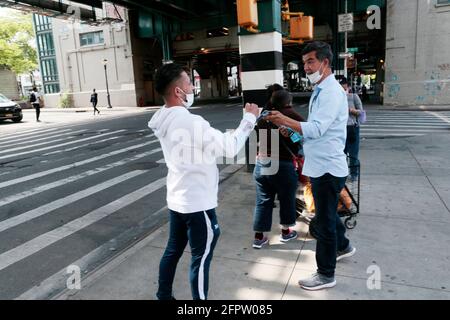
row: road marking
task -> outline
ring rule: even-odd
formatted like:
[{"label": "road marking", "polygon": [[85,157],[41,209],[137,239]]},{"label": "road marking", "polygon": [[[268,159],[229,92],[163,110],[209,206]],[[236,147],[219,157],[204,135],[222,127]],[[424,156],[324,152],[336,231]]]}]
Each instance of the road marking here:
[{"label": "road marking", "polygon": [[60,129],[59,127],[57,128],[42,129],[42,128],[25,131],[10,133],[3,135],[0,141],[12,139],[10,138],[14,137],[18,137],[18,136],[22,137],[32,135],[37,133],[35,132],[39,132],[40,133],[54,131]]},{"label": "road marking", "polygon": [[41,216],[72,203],[87,197],[91,196],[96,193],[135,177],[146,172],[146,170],[134,170],[136,171],[129,172],[120,176],[106,181],[99,184],[80,191],[33,209],[8,219],[0,221],[0,232],[16,226]]},{"label": "road marking", "polygon": [[117,167],[142,158],[159,152],[163,149],[158,148],[151,151],[142,153],[113,163],[84,172],[80,174],[71,176],[67,178],[61,179],[48,184],[42,185],[20,193],[9,196],[0,200],[0,207],[39,193],[73,182],[92,175],[103,172],[110,169]]},{"label": "road marking", "polygon": [[139,189],[116,200],[85,215],[62,226],[39,236],[15,248],[1,254],[0,255],[0,271],[8,267],[17,262],[22,260],[56,242],[90,225],[133,203],[146,196],[164,187],[167,179],[165,177],[151,183],[144,187]]},{"label": "road marking", "polygon": [[[70,137],[71,136],[63,138],[55,139],[48,141],[38,143],[14,148],[9,148],[0,152],[0,154],[10,152],[14,152],[20,150],[32,148],[48,144],[54,143],[72,138]],[[80,130],[72,132],[61,134],[58,133],[57,137],[71,134],[76,134],[87,131],[88,130]],[[50,138],[45,138],[48,139],[53,137],[48,137]],[[13,145],[15,145],[14,142]]]},{"label": "road marking", "polygon": [[5,159],[19,156],[23,155],[51,149],[57,148],[59,147],[77,143],[94,139],[97,139],[103,136],[114,134],[125,131],[127,130],[118,130],[116,131],[110,132],[85,138],[56,145],[37,149],[18,153],[12,155],[0,156],[0,159]]},{"label": "road marking", "polygon": [[402,137],[407,136],[422,136],[426,134],[422,133],[424,134],[407,133],[401,134],[403,133],[389,133],[381,132],[377,133],[375,132],[371,133],[367,133],[365,132],[360,135],[362,136],[382,136],[380,137],[387,136],[398,136]]},{"label": "road marking", "polygon": [[104,154],[88,159],[76,162],[75,163],[51,169],[22,177],[0,183],[0,189],[6,187],[38,178],[54,173],[74,168],[100,160],[136,149],[158,142],[158,140],[156,139],[148,142],[143,143],[125,148]]},{"label": "road marking", "polygon": [[426,112],[442,120],[442,121],[446,121],[445,122],[450,124],[450,119],[448,119],[448,118],[441,115],[435,112],[428,111]]},{"label": "road marking", "polygon": [[[124,136],[117,136],[113,137],[90,143],[83,145],[65,149],[55,151],[43,154],[43,156],[53,155],[55,154],[68,152],[81,148],[92,145],[105,142],[108,141],[117,139],[122,137]],[[144,137],[145,138],[152,137],[155,135],[151,134]]]},{"label": "road marking", "polygon": [[404,128],[396,126],[389,127],[383,126],[376,126],[374,127],[363,127],[362,126],[361,131],[399,131],[426,132],[432,132],[447,131],[445,130],[449,128],[417,128],[417,129],[409,127],[408,128]]},{"label": "road marking", "polygon": [[82,145],[70,148],[64,149],[59,150],[43,154],[42,156],[47,156],[62,153],[68,152],[81,148],[97,144],[113,140],[118,139],[122,136],[115,136],[113,137],[107,138],[102,140],[96,141]]},{"label": "road marking", "polygon": [[[26,140],[21,142],[17,142],[17,140],[23,140],[22,137],[23,139],[22,135],[16,135],[16,136],[13,142],[9,141],[0,143],[0,146],[13,144],[15,146],[21,145],[33,142],[41,141],[53,137],[54,135],[58,135],[62,133],[63,132],[71,131],[71,129],[64,129],[66,130],[61,130],[57,132],[52,132],[45,134],[39,134],[40,139],[36,139],[30,138],[33,140]],[[67,133],[64,134],[70,134],[71,132]]]}]

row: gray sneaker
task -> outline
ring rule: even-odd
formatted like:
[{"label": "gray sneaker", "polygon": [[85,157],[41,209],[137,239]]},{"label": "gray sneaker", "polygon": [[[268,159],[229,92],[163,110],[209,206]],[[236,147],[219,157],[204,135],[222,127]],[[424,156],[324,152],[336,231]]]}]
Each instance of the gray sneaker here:
[{"label": "gray sneaker", "polygon": [[339,261],[344,258],[350,257],[354,255],[356,251],[356,247],[355,249],[350,243],[346,249],[342,251],[338,251],[337,254],[336,261]]},{"label": "gray sneaker", "polygon": [[336,281],[334,277],[327,277],[318,273],[314,273],[311,277],[306,279],[300,280],[298,282],[301,288],[308,290],[314,291],[317,290],[334,287],[336,285]]}]

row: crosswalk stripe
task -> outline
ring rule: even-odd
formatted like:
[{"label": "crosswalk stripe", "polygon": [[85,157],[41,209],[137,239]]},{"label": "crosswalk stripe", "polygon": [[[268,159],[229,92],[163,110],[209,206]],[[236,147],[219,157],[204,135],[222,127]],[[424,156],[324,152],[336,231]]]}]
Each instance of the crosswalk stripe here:
[{"label": "crosswalk stripe", "polygon": [[[15,151],[27,149],[52,143],[54,143],[72,138],[69,136],[67,137],[61,138],[48,140],[48,138],[45,139],[49,141],[41,142],[37,143],[19,147],[6,149],[7,150],[0,151],[0,154],[10,152],[15,152]],[[72,134],[76,134],[88,131],[86,130],[79,130],[74,132],[59,134],[57,135],[58,137]]]},{"label": "crosswalk stripe", "polygon": [[444,132],[447,130],[439,129],[410,129],[392,128],[365,128],[361,129],[361,132],[366,132],[370,131],[383,132],[389,131],[398,132],[396,131],[403,132],[431,132]]},{"label": "crosswalk stripe", "polygon": [[363,137],[366,136],[402,136],[421,136],[424,134],[408,133],[403,133],[405,134],[399,133],[391,133],[387,134],[383,132],[375,133],[376,132],[370,133],[365,133],[360,135]]},{"label": "crosswalk stripe", "polygon": [[80,191],[33,209],[8,219],[0,221],[0,232],[31,220],[46,214],[50,212],[87,197],[91,196],[96,193],[135,177],[146,172],[146,170],[134,170],[136,171],[129,172],[120,176],[101,183]]},{"label": "crosswalk stripe", "polygon": [[394,124],[411,125],[416,125],[435,126],[444,126],[448,127],[449,125],[444,122],[440,121],[441,122],[430,122],[410,121],[377,121],[371,120],[373,121],[368,121],[364,124],[362,125],[364,126],[367,124],[373,124],[371,123],[382,124],[390,125]]},{"label": "crosswalk stripe", "polygon": [[[68,152],[81,148],[97,144],[116,139],[121,138],[121,136],[116,136],[114,137],[113,137],[105,139],[82,145],[60,150],[58,150],[51,152],[43,154],[43,156],[53,155],[55,154]],[[151,134],[144,137],[143,138],[153,137],[155,135]]]},{"label": "crosswalk stripe", "polygon": [[450,124],[450,117],[448,117],[442,116],[442,115],[435,112],[431,112],[429,111],[427,112],[431,114],[436,117],[437,117],[443,121],[444,121]]},{"label": "crosswalk stripe", "polygon": [[119,136],[115,136],[113,137],[112,137],[96,141],[85,144],[82,145],[69,148],[58,150],[43,154],[42,156],[46,156],[53,155],[61,153],[69,152],[77,149],[94,145],[113,140],[119,139],[121,137]]},{"label": "crosswalk stripe", "polygon": [[32,189],[0,199],[0,207],[39,193],[73,182],[77,181],[86,177],[94,175],[119,166],[124,165],[128,163],[142,158],[159,152],[163,149],[158,148],[151,151],[142,153],[110,164],[90,170],[84,172],[80,174],[74,175],[67,178],[62,179],[43,185],[41,185]]},{"label": "crosswalk stripe", "polygon": [[62,226],[39,236],[15,248],[1,254],[0,255],[0,271],[19,261],[24,259],[58,241],[104,218],[121,209],[158,190],[165,186],[166,178],[162,178],[143,187],[112,202],[89,213]]},{"label": "crosswalk stripe", "polygon": [[372,115],[368,114],[367,116],[367,120],[376,119],[384,119],[388,120],[392,119],[407,120],[422,120],[429,121],[436,120],[440,120],[440,118],[433,115],[425,116],[404,116],[384,115]]},{"label": "crosswalk stripe", "polygon": [[362,125],[360,133],[361,137],[389,136],[396,137],[421,136],[432,133],[441,133],[446,132],[450,127],[448,124],[450,122],[443,113],[421,112],[404,112],[372,111],[367,114],[368,121]]},{"label": "crosswalk stripe", "polygon": [[411,129],[415,128],[420,129],[445,129],[450,128],[450,126],[426,126],[406,125],[381,125],[369,124],[365,124],[361,126],[361,129],[368,128],[402,128],[406,129],[411,128]]},{"label": "crosswalk stripe", "polygon": [[42,133],[46,133],[60,129],[61,128],[50,128],[46,129],[38,128],[40,129],[35,129],[27,131],[23,131],[11,133],[9,133],[1,136],[0,141],[8,140],[12,138],[13,137],[17,137],[18,134],[20,134],[20,137],[24,137],[36,134],[36,132]]},{"label": "crosswalk stripe", "polygon": [[[23,139],[22,135],[14,137],[17,138],[12,140],[10,139],[9,141],[0,143],[0,147],[7,145],[13,144],[15,146],[26,144],[52,138],[54,135],[65,134],[70,134],[71,129],[64,129],[57,132],[52,132],[45,134],[40,134],[38,139],[35,139],[31,138],[32,140]],[[19,139],[24,141],[20,142],[17,142]]]},{"label": "crosswalk stripe", "polygon": [[[49,294],[66,287],[67,271],[67,265],[57,272],[30,289],[16,297],[15,300],[41,300],[49,298]],[[79,259],[70,263],[70,265],[74,265],[79,266],[82,271],[89,267],[89,265],[92,261],[96,261],[101,253],[110,246],[110,242],[106,242],[94,249]],[[159,229],[147,236],[143,240],[136,244],[136,247],[142,247],[149,243],[150,240],[159,235],[162,229]],[[154,212],[151,216],[155,216],[167,210],[167,206],[165,206]],[[227,172],[235,172],[237,169],[230,170],[229,165],[220,171],[220,174]],[[159,162],[163,159],[156,161]],[[109,241],[115,241],[115,239]],[[117,263],[121,263],[118,260]]]},{"label": "crosswalk stripe", "polygon": [[0,189],[31,180],[38,178],[58,172],[77,167],[97,161],[103,159],[123,153],[149,145],[158,142],[158,139],[154,139],[154,140],[136,145],[121,149],[104,154],[67,165],[51,169],[33,174],[14,179],[0,183]]},{"label": "crosswalk stripe", "polygon": [[19,156],[23,155],[51,149],[57,148],[63,146],[82,142],[94,139],[97,139],[103,136],[114,134],[125,131],[127,131],[122,129],[123,130],[119,130],[98,135],[93,136],[64,143],[52,146],[26,151],[10,155],[2,156],[0,156],[0,159],[5,159]]}]

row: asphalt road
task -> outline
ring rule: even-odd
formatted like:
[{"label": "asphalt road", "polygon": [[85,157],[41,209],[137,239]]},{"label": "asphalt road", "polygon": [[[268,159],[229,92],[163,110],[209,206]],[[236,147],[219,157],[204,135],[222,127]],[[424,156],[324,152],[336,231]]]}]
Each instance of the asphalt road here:
[{"label": "asphalt road", "polygon": [[[95,117],[88,113],[58,112],[44,111],[41,116],[43,122],[35,123],[31,109],[26,115],[23,124],[0,123],[0,299],[27,298],[49,298],[66,288],[67,268],[72,265],[79,266],[83,274],[89,273],[144,237],[167,221],[165,178],[167,171],[159,144],[146,124],[155,110],[125,111],[106,111]],[[422,135],[437,132],[450,132],[450,112],[375,111],[368,112],[368,122],[361,130],[363,138],[383,138]],[[193,113],[202,115],[215,127],[223,131],[236,128],[242,115],[241,106],[231,103],[227,105],[210,105],[192,109]],[[306,108],[296,108],[306,117]],[[228,167],[222,164],[219,169],[226,171]],[[34,295],[39,290],[40,296]]]}]

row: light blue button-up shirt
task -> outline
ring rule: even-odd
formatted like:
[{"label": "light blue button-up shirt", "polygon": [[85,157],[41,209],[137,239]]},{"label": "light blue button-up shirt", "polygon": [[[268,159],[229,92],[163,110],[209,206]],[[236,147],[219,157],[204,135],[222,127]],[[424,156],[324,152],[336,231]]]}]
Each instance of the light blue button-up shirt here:
[{"label": "light blue button-up shirt", "polygon": [[305,160],[302,173],[306,176],[316,178],[328,173],[336,177],[346,177],[348,174],[348,168],[346,158],[344,151],[346,139],[346,129],[348,118],[348,106],[347,95],[332,73],[316,87],[311,97],[309,105],[309,114],[307,122],[302,122],[301,126],[304,138],[304,147]]}]

